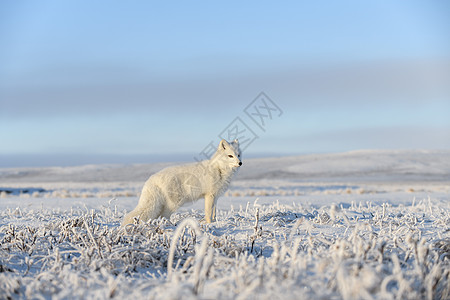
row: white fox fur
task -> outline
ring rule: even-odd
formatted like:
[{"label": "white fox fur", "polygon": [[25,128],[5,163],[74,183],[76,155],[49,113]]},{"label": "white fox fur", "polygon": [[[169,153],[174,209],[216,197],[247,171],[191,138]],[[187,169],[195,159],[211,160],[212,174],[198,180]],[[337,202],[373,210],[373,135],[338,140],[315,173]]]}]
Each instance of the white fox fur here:
[{"label": "white fox fur", "polygon": [[239,142],[236,140],[229,144],[226,140],[221,140],[216,152],[211,159],[195,163],[169,167],[157,172],[148,179],[143,187],[137,207],[125,216],[122,226],[127,224],[134,223],[135,218],[142,222],[162,216],[167,218],[181,206],[186,203],[195,201],[201,198],[205,198],[205,219],[208,224],[216,220],[216,207],[217,199],[226,191],[233,175],[242,164],[240,156]]}]

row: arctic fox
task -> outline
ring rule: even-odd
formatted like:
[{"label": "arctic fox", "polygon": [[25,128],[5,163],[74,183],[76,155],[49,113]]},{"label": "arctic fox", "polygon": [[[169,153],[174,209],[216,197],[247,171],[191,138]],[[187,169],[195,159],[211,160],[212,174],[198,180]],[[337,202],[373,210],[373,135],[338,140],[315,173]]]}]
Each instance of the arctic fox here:
[{"label": "arctic fox", "polygon": [[168,167],[151,176],[146,182],[142,190],[140,198],[137,207],[125,216],[121,226],[133,223],[136,217],[142,222],[162,216],[167,218],[181,206],[185,203],[195,201],[201,198],[205,198],[205,219],[208,224],[216,220],[216,207],[217,199],[226,191],[233,175],[242,164],[238,140],[237,139],[230,143],[223,139],[220,142],[216,152],[211,159],[195,163],[176,166]]}]

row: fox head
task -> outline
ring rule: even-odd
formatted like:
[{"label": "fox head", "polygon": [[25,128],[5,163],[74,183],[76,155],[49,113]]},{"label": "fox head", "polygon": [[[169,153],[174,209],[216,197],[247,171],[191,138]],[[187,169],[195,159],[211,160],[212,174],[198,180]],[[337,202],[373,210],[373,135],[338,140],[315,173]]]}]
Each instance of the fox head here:
[{"label": "fox head", "polygon": [[220,160],[220,164],[223,165],[227,166],[232,169],[239,168],[242,164],[241,157],[241,153],[238,140],[236,138],[233,142],[229,143],[224,139],[222,139],[219,144],[216,155],[218,156],[215,158]]}]

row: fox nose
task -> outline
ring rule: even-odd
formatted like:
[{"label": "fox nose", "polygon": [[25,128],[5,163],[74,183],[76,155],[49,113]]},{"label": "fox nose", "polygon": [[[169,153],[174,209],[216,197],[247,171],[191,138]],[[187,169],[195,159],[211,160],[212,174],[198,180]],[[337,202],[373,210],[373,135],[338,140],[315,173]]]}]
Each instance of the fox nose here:
[{"label": "fox nose", "polygon": [[243,165],[242,164],[242,162],[239,162],[239,166]]}]

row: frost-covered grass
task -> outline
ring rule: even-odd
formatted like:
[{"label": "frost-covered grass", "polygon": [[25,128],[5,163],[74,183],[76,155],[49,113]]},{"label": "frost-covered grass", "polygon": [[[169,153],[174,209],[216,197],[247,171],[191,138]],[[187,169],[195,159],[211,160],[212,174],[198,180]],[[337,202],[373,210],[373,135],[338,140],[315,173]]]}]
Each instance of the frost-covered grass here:
[{"label": "frost-covered grass", "polygon": [[218,211],[218,221],[210,225],[203,222],[203,210],[193,209],[173,214],[170,220],[160,219],[144,225],[129,225],[126,229],[119,226],[124,213],[112,202],[92,208],[74,206],[70,208],[19,206],[0,210],[0,298],[69,298],[236,299],[448,299],[450,295],[450,213],[448,201],[430,198],[413,200],[412,194],[404,193],[409,200],[395,205],[386,202],[358,201],[359,195],[353,195],[351,203],[328,204],[321,207],[302,203],[289,205],[277,202],[261,205],[256,201]]},{"label": "frost-covered grass", "polygon": [[140,190],[147,177],[168,164],[142,165],[98,165],[70,167],[0,169],[0,299],[103,299],[108,298],[125,299],[440,299],[450,299],[450,151],[359,151],[345,153],[245,160],[230,189],[218,202],[217,223],[205,225],[202,200],[182,208],[169,219],[159,219],[144,225],[119,226],[125,213],[135,207]]}]

